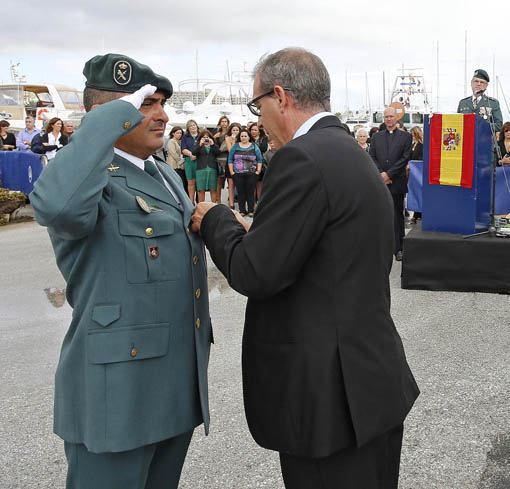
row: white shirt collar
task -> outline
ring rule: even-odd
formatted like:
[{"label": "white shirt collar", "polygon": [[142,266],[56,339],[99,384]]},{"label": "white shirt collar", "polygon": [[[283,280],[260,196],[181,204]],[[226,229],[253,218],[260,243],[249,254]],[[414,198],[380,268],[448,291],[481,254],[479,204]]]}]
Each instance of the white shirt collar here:
[{"label": "white shirt collar", "polygon": [[472,95],[472,99],[473,103],[476,99],[476,101],[480,101],[480,100],[482,96],[483,95],[477,95],[479,96]]},{"label": "white shirt collar", "polygon": [[142,159],[128,153],[122,150],[115,147],[113,148],[115,153],[116,154],[132,163],[143,171],[145,171],[145,167],[144,162],[146,161],[150,161],[154,163],[154,160],[152,156],[150,156],[145,160]]},{"label": "white shirt collar", "polygon": [[310,129],[316,122],[322,118],[333,114],[329,112],[319,112],[311,117],[300,126],[294,135],[293,138],[294,139],[307,133]]}]

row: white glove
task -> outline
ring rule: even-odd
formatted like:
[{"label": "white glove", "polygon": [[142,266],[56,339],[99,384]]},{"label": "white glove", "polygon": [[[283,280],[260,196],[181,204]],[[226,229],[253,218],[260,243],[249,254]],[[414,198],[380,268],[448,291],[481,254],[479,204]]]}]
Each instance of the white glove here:
[{"label": "white glove", "polygon": [[141,106],[145,98],[155,93],[157,87],[147,84],[135,92],[120,98],[120,100],[126,101],[134,106],[138,110]]}]

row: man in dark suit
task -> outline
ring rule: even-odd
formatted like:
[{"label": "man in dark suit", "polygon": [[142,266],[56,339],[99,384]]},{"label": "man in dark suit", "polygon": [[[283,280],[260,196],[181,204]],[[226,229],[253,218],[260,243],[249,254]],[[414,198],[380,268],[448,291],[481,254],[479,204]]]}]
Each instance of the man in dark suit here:
[{"label": "man in dark suit", "polygon": [[165,126],[168,119],[163,107],[173,91],[170,81],[130,58],[115,54],[94,57],[85,64],[84,104],[88,113],[66,147],[59,152],[41,174],[30,197],[38,223],[48,228],[58,265],[67,283],[66,296],[73,309],[71,324],[64,340],[55,379],[54,432],[63,438],[68,465],[66,489],[176,489],[194,428],[203,423],[208,431],[207,367],[212,336],[207,300],[207,275],[203,242],[188,228],[193,208],[176,173],[166,165],[157,162],[150,156],[162,146]]},{"label": "man in dark suit", "polygon": [[224,206],[201,202],[193,215],[193,229],[200,231],[213,259],[233,288],[248,297],[243,342],[243,382],[246,416],[252,436],[262,447],[279,451],[284,482],[287,489],[397,488],[403,423],[419,392],[406,360],[403,347],[390,315],[389,273],[392,265],[392,200],[369,156],[342,128],[339,120],[329,112],[330,78],[320,58],[302,49],[288,48],[263,58],[255,68],[254,97],[249,106],[278,148],[265,174],[260,200],[251,226]]},{"label": "man in dark suit", "polygon": [[404,217],[404,199],[407,189],[406,167],[411,155],[412,147],[412,136],[407,132],[399,129],[397,116],[395,108],[389,107],[384,110],[384,122],[387,129],[374,134],[371,141],[369,153],[375,162],[383,181],[387,186],[393,199],[394,215],[394,253],[397,261],[402,261],[402,245],[405,234]]}]

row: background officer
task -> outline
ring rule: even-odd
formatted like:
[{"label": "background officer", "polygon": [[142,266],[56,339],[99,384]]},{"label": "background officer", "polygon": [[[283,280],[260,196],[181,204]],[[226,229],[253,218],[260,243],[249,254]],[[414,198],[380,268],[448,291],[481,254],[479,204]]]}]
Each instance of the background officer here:
[{"label": "background officer", "polygon": [[58,265],[67,283],[66,295],[74,314],[64,341],[56,374],[54,420],[54,432],[64,439],[68,464],[67,489],[176,489],[194,428],[203,422],[208,431],[207,367],[212,334],[208,309],[206,266],[202,240],[187,229],[193,208],[172,168],[154,161],[151,155],[161,147],[167,118],[163,105],[173,92],[169,79],[154,73],[150,68],[122,55],[109,54],[92,58],[85,65],[84,105],[88,113],[69,143],[45,169],[36,183],[31,199],[38,222],[48,228]]},{"label": "background officer", "polygon": [[502,115],[499,103],[497,99],[484,95],[490,80],[488,74],[485,70],[477,69],[474,73],[471,83],[473,95],[460,100],[456,113],[475,113],[489,122],[494,122],[494,132],[500,132],[502,125]]}]

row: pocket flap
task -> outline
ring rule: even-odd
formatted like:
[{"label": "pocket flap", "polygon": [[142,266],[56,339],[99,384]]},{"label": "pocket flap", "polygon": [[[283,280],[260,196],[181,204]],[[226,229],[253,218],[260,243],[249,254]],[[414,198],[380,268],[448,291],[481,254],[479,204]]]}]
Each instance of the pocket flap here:
[{"label": "pocket flap", "polygon": [[145,238],[152,238],[162,236],[174,234],[174,223],[167,212],[155,211],[148,214],[143,212],[123,210],[119,210],[119,231],[122,236],[133,236]]},{"label": "pocket flap", "polygon": [[88,333],[87,345],[88,351],[87,353],[89,362],[95,364],[104,364],[120,362],[131,361],[153,358],[166,355],[168,351],[170,328],[169,323],[150,325],[136,327],[118,328],[103,330],[93,330]]},{"label": "pocket flap", "polygon": [[120,316],[120,304],[111,304],[109,305],[98,305],[93,308],[92,316],[92,320],[105,327],[117,320]]}]

